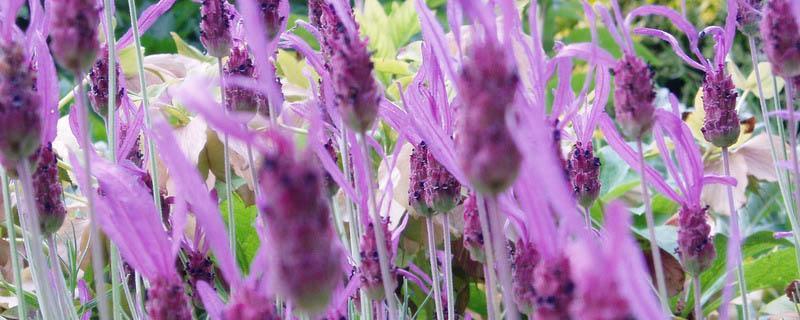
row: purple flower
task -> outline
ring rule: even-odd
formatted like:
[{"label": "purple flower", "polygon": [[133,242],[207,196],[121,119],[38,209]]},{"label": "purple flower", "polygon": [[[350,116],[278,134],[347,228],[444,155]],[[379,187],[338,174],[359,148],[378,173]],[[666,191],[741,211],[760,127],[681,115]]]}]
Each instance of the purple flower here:
[{"label": "purple flower", "polygon": [[203,0],[201,5],[200,40],[208,51],[208,55],[219,58],[226,56],[231,46],[232,8],[226,0]]},{"label": "purple flower", "polygon": [[35,156],[38,160],[38,164],[36,169],[33,173],[33,186],[36,193],[35,198],[39,216],[38,220],[40,224],[41,231],[44,236],[49,236],[58,230],[63,223],[66,216],[66,209],[62,200],[62,188],[58,173],[57,158],[50,142],[40,148]]},{"label": "purple flower", "polygon": [[52,17],[50,29],[51,43],[51,49],[57,62],[67,69],[75,73],[85,71],[94,61],[99,45],[97,38],[97,28],[99,24],[99,8],[95,0],[62,0],[48,2],[51,6],[48,10],[58,15]]},{"label": "purple flower", "polygon": [[[267,100],[266,96],[250,89],[241,87],[234,84],[228,84],[225,89],[226,101],[228,110],[253,114],[260,113],[268,116]],[[224,68],[225,77],[232,77],[236,76],[246,78],[256,79],[255,68],[252,59],[245,44],[240,42],[236,42],[230,51],[229,57]]]},{"label": "purple flower", "polygon": [[[374,224],[370,222],[366,227],[366,229],[361,239],[360,252],[361,265],[359,269],[359,273],[362,285],[366,290],[369,297],[373,300],[379,301],[384,299],[385,294],[379,260],[378,245],[375,234]],[[394,254],[391,243],[391,234],[388,228],[389,220],[384,218],[381,222],[386,242],[383,244],[387,250],[390,263],[390,271],[392,280],[396,278],[396,269],[392,261],[394,261]],[[390,287],[394,288],[397,284],[395,283]]]},{"label": "purple flower", "polygon": [[461,196],[461,185],[458,181],[434,156],[432,152],[427,152],[425,163],[427,167],[427,178],[425,184],[425,197],[430,207],[436,212],[446,214],[456,206],[460,200]]},{"label": "purple flower", "polygon": [[740,133],[740,126],[736,108],[736,100],[738,96],[731,76],[725,73],[722,65],[714,72],[706,73],[702,88],[703,92],[703,106],[706,113],[701,131],[705,139],[720,148],[731,146],[737,141]]},{"label": "purple flower", "polygon": [[637,139],[650,130],[653,120],[655,92],[653,88],[653,74],[649,67],[637,56],[626,53],[614,68],[614,77],[615,118],[625,136],[631,139]]},{"label": "purple flower", "polygon": [[14,172],[17,165],[24,159],[33,155],[40,146],[41,128],[40,98],[36,91],[36,73],[32,70],[28,53],[18,39],[12,37],[8,39],[0,39],[0,160],[7,171]]},{"label": "purple flower", "polygon": [[259,0],[259,5],[261,16],[263,20],[263,26],[265,27],[267,35],[270,40],[276,37],[281,31],[282,25],[284,25],[286,21],[286,16],[281,15],[282,11],[278,9],[282,2],[286,2],[281,0]]},{"label": "purple flower", "polygon": [[[333,178],[331,174],[326,171],[324,173],[324,185],[328,195],[333,196],[338,192],[339,186]],[[337,163],[339,159],[338,151],[336,149],[333,139],[329,138],[323,146],[328,155],[333,163]]]},{"label": "purple flower", "polygon": [[536,306],[536,289],[534,286],[534,270],[540,260],[540,255],[532,243],[521,240],[518,240],[514,249],[514,253],[512,257],[512,272],[514,300],[522,313],[531,314]]},{"label": "purple flower", "polygon": [[536,319],[550,320],[563,319],[568,319],[569,307],[574,295],[575,284],[571,278],[569,261],[566,257],[560,256],[556,256],[549,259],[543,259],[534,267],[533,280],[533,290],[535,293],[536,309],[534,314]]},{"label": "purple flower", "polygon": [[791,77],[800,75],[800,29],[798,26],[798,22],[792,14],[792,0],[769,0],[763,11],[763,19],[761,23],[761,31],[764,42],[764,49],[768,59],[772,65],[774,73],[786,77]]},{"label": "purple flower", "polygon": [[[108,48],[103,46],[97,59],[94,63],[89,71],[89,83],[90,89],[88,94],[91,105],[96,113],[103,117],[108,116],[108,107],[109,83],[108,75],[109,61],[109,55]],[[120,64],[116,63],[116,69],[117,88],[113,89],[118,91],[115,97],[115,107],[120,108],[122,97],[125,93],[125,89],[121,86],[120,68]]]},{"label": "purple flower", "polygon": [[308,12],[309,22],[314,26],[319,29],[323,28],[322,27],[321,19],[325,9],[326,4],[324,0],[308,0]]},{"label": "purple flower", "polygon": [[428,150],[424,141],[418,144],[413,150],[410,156],[410,167],[409,182],[408,197],[409,205],[419,214],[426,216],[430,216],[434,213],[429,203],[426,192],[427,166]]},{"label": "purple flower", "polygon": [[739,10],[736,17],[737,29],[744,34],[750,37],[758,36],[760,29],[760,23],[762,18],[762,14],[761,12],[764,0],[736,0],[738,4]]},{"label": "purple flower", "polygon": [[460,98],[462,102],[457,143],[461,166],[477,191],[493,195],[501,192],[506,189],[514,182],[519,170],[521,159],[521,154],[512,138],[506,123],[506,115],[514,100],[519,82],[519,78],[510,60],[506,58],[506,52],[494,41],[473,44],[468,54],[468,59],[464,61],[461,73],[457,83]]},{"label": "purple flower", "polygon": [[475,194],[470,194],[465,200],[463,204],[463,217],[464,221],[463,238],[464,246],[468,251],[472,260],[479,262],[484,262],[484,236],[481,229],[477,204],[477,200]]},{"label": "purple flower", "polygon": [[789,283],[789,284],[785,289],[784,291],[787,296],[792,302],[796,303],[800,303],[800,280],[794,280]]},{"label": "purple flower", "polygon": [[191,311],[188,307],[188,302],[184,289],[183,282],[173,279],[158,278],[150,281],[150,287],[147,292],[147,298],[146,307],[149,318],[155,320],[188,320],[193,319]]},{"label": "purple flower", "polygon": [[711,228],[707,220],[707,213],[708,207],[688,206],[682,206],[679,211],[678,252],[685,270],[692,276],[697,276],[704,271],[708,269],[716,256],[716,253],[713,242],[713,237],[710,236]]},{"label": "purple flower", "polygon": [[274,304],[258,287],[258,283],[252,283],[234,291],[228,304],[222,314],[221,319],[254,320],[277,320],[282,319],[275,314],[275,308]]},{"label": "purple flower", "polygon": [[571,186],[575,197],[581,205],[588,208],[598,198],[601,185],[599,178],[600,168],[601,163],[599,158],[594,156],[593,148],[591,142],[584,146],[581,142],[576,142],[568,156],[567,161],[567,170]]}]

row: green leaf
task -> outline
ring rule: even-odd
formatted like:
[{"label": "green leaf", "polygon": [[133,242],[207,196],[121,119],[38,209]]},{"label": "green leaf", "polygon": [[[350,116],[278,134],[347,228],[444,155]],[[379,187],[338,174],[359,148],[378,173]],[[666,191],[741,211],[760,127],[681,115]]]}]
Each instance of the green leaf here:
[{"label": "green leaf", "polygon": [[[243,201],[235,192],[233,195],[233,203],[234,221],[236,228],[236,249],[237,261],[244,272],[247,273],[250,265],[260,245],[260,241],[255,226],[257,215],[257,211],[255,206],[246,207]],[[227,207],[227,199],[220,204],[220,210],[226,223],[228,222]]]},{"label": "green leaf", "polygon": [[[123,74],[127,76],[132,76],[137,74],[138,70],[135,46],[128,46],[118,52],[120,64]],[[142,55],[144,56],[146,50],[142,46]]]},{"label": "green leaf", "polygon": [[386,73],[394,75],[405,76],[412,75],[409,64],[405,62],[393,59],[373,58],[374,69],[378,72]]},{"label": "green leaf", "polygon": [[200,50],[190,45],[183,40],[178,34],[174,32],[169,32],[175,44],[178,54],[191,58],[204,62],[214,62],[215,58],[204,55]]},{"label": "green leaf", "polygon": [[374,57],[379,58],[384,58],[393,57],[396,53],[396,48],[389,32],[386,31],[390,29],[389,18],[379,0],[365,0],[363,13],[356,10],[356,17],[361,29],[362,35],[369,39],[368,48],[374,52]]},{"label": "green leaf", "polygon": [[283,50],[279,50],[277,56],[277,63],[279,70],[288,81],[288,82],[307,89],[309,85],[308,80],[303,74],[303,68],[305,67],[306,63],[304,59],[298,59],[291,53]]},{"label": "green leaf", "polygon": [[411,39],[415,35],[421,31],[421,27],[419,23],[418,17],[412,0],[405,0],[402,4],[398,4],[398,2],[392,2],[392,9],[388,19],[389,32],[392,38],[394,47],[399,48],[407,44]]}]

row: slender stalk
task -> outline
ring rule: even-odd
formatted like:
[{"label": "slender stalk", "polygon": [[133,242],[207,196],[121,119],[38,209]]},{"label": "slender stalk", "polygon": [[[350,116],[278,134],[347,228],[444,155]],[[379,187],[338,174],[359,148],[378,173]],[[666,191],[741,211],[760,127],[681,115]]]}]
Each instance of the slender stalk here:
[{"label": "slender stalk", "polygon": [[655,224],[646,181],[644,152],[641,138],[638,138],[637,143],[639,152],[639,156],[641,175],[642,198],[645,206],[645,214],[648,230],[651,252],[659,295],[659,299],[665,312],[671,313],[668,302],[668,296],[661,258],[660,251],[657,240],[655,230]]},{"label": "slender stalk", "polygon": [[[15,291],[18,302],[18,313],[21,319],[28,319],[27,314],[27,307],[24,298],[24,290],[22,286],[22,279],[20,263],[20,257],[17,248],[16,232],[13,220],[13,214],[11,208],[11,204],[9,184],[9,180],[5,169],[0,168],[0,177],[2,184],[2,192],[3,208],[5,215],[5,223],[10,250],[10,254],[14,278]],[[21,223],[21,219],[18,215],[18,219]]]},{"label": "slender stalk", "polygon": [[[750,35],[748,39],[753,68],[756,78],[757,88],[759,95],[759,101],[763,120],[766,133],[768,137],[769,146],[774,168],[778,182],[779,188],[781,192],[784,208],[788,214],[789,220],[793,230],[792,234],[796,243],[800,243],[800,226],[795,212],[795,208],[791,200],[791,192],[787,186],[786,177],[777,164],[779,160],[773,138],[772,129],[768,115],[766,100],[764,97],[760,73],[758,66],[758,54],[755,39]],[[800,246],[794,246],[797,252],[796,259],[798,270],[798,274],[800,274]],[[775,90],[775,96],[778,97],[778,92]]]},{"label": "slender stalk", "polygon": [[504,306],[504,319],[516,320],[520,318],[513,298],[511,272],[507,247],[507,241],[503,227],[501,214],[497,205],[496,198],[489,198],[487,202],[487,207],[493,222],[490,225],[493,238],[494,252],[496,255],[498,272],[500,276],[502,297]]},{"label": "slender stalk", "polygon": [[[359,251],[360,245],[361,232],[359,227],[361,224],[359,216],[355,211],[354,205],[349,199],[345,198],[345,214],[349,217],[348,230],[351,257],[356,267],[360,268],[361,263]],[[351,170],[349,146],[346,140],[348,134],[347,129],[342,120],[340,126],[341,130],[339,140],[338,141],[342,158],[343,171],[346,180],[349,185],[353,185]],[[364,287],[360,288],[361,308],[361,316],[365,319],[372,319],[372,312],[371,303]]]},{"label": "slender stalk", "polygon": [[[798,162],[797,145],[797,123],[795,117],[794,92],[794,86],[791,81],[786,81],[786,107],[788,111],[788,132],[790,144],[790,159],[795,181],[795,185],[800,177],[800,163]],[[798,208],[800,208],[800,194],[796,193],[800,191],[800,189],[796,188],[795,189],[794,199],[798,202]]]},{"label": "slender stalk", "polygon": [[493,250],[490,223],[487,213],[486,202],[483,196],[479,192],[477,195],[479,218],[484,241],[485,263],[484,273],[486,289],[485,290],[487,302],[487,311],[489,320],[493,320],[498,318],[498,310],[495,297],[496,283],[494,268],[494,255]]},{"label": "slender stalk", "polygon": [[61,266],[60,259],[58,255],[57,243],[56,243],[54,235],[50,234],[46,239],[49,251],[51,275],[53,276],[54,285],[57,291],[58,299],[57,303],[61,305],[62,310],[66,311],[68,315],[73,316],[70,318],[77,320],[77,313],[72,302],[74,297],[72,293],[67,290],[66,282],[64,276]]},{"label": "slender stalk", "polygon": [[694,292],[694,311],[696,320],[703,320],[703,314],[701,298],[702,294],[701,285],[699,275],[693,276]]},{"label": "slender stalk", "polygon": [[255,163],[255,159],[253,154],[252,145],[248,144],[247,147],[247,154],[249,167],[251,176],[253,183],[253,190],[256,200],[259,196],[259,188],[257,170]]},{"label": "slender stalk", "polygon": [[[730,270],[730,265],[735,263],[740,293],[742,297],[743,319],[750,320],[750,314],[749,303],[747,297],[747,292],[746,281],[743,268],[743,263],[741,253],[741,241],[738,212],[734,204],[733,197],[733,190],[731,186],[726,186],[726,190],[730,213],[731,211],[730,224],[731,234],[727,250],[728,260],[727,262]],[[727,147],[722,149],[722,156],[725,176],[730,178],[729,151]],[[729,290],[723,290],[723,311],[728,309],[725,306],[730,299]],[[730,277],[730,275],[726,275],[726,283]],[[725,315],[726,311],[721,314]]]},{"label": "slender stalk", "polygon": [[592,230],[592,226],[590,208],[588,207],[583,207],[584,211],[585,221],[586,225],[589,230]]},{"label": "slender stalk", "polygon": [[[385,298],[388,310],[390,320],[395,320],[398,314],[393,287],[395,281],[391,276],[389,269],[390,257],[384,244],[386,243],[386,236],[383,231],[381,220],[381,216],[376,205],[375,196],[376,189],[371,177],[372,167],[367,163],[369,187],[368,195],[369,199],[368,210],[371,213],[374,226],[374,231],[376,239],[383,284],[385,294]],[[357,133],[357,139],[360,144],[366,158],[369,159],[369,150],[364,133]]]},{"label": "slender stalk", "polygon": [[436,260],[435,232],[432,217],[426,217],[426,226],[428,247],[428,251],[430,266],[430,270],[432,277],[432,284],[433,288],[436,317],[437,320],[443,320],[443,316],[444,314],[442,306],[440,283],[440,276]]},{"label": "slender stalk", "polygon": [[[235,219],[233,209],[233,194],[231,166],[230,165],[230,157],[229,136],[225,133],[223,137],[224,143],[224,164],[225,186],[225,191],[227,202],[228,230],[231,249],[234,259],[236,259],[236,234]],[[219,73],[221,96],[221,103],[223,108],[227,111],[225,91],[224,70],[222,58],[220,56],[217,60]]]},{"label": "slender stalk", "polygon": [[442,213],[442,223],[444,239],[445,257],[444,262],[447,305],[447,320],[453,320],[455,316],[455,312],[454,307],[455,299],[453,281],[452,256],[451,240],[449,216],[449,212]]},{"label": "slender stalk", "polygon": [[80,105],[84,108],[84,112],[79,112],[85,125],[82,135],[82,143],[84,147],[82,150],[83,162],[86,179],[83,183],[87,190],[85,195],[87,208],[90,220],[92,255],[93,272],[100,315],[101,320],[109,319],[109,312],[105,294],[104,259],[100,231],[97,225],[96,214],[94,208],[94,196],[91,185],[91,161],[89,149],[91,146],[89,113],[88,98],[84,87],[82,83],[83,74],[75,74],[75,84],[78,90],[77,98]]}]

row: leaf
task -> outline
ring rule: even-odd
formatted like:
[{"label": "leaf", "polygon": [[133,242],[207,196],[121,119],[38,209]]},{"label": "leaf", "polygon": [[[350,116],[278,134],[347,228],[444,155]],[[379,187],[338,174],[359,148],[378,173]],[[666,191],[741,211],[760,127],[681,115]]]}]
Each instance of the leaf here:
[{"label": "leaf", "polygon": [[[769,62],[762,62],[758,64],[758,69],[761,80],[764,99],[772,99],[776,93],[772,84],[772,69]],[[758,97],[759,97],[758,85],[755,72],[752,72],[748,75],[747,80],[742,89],[751,92]],[[782,78],[776,78],[778,92],[781,91],[785,83]]]},{"label": "leaf", "polygon": [[279,50],[277,56],[277,64],[279,69],[282,73],[289,83],[299,86],[305,89],[309,87],[308,79],[303,74],[303,70],[306,65],[305,59],[299,60],[293,54],[284,50]]},{"label": "leaf", "polygon": [[389,58],[373,58],[374,67],[377,72],[386,73],[394,75],[404,76],[413,75],[410,71],[410,65],[405,62]]},{"label": "leaf", "polygon": [[392,2],[391,14],[389,15],[388,20],[389,32],[392,38],[393,42],[395,48],[399,48],[408,43],[412,37],[421,31],[421,27],[419,23],[418,17],[412,0],[405,0],[402,4],[398,4],[398,2]]},{"label": "leaf", "polygon": [[356,19],[361,28],[362,35],[369,39],[368,45],[370,50],[374,52],[373,57],[383,58],[392,57],[396,54],[397,49],[394,44],[391,35],[386,31],[390,29],[389,18],[379,0],[365,0],[363,12],[356,11]]},{"label": "leaf", "polygon": [[[135,46],[128,46],[118,52],[120,68],[121,68],[124,75],[128,76],[132,76],[138,74],[138,68],[137,64]],[[145,50],[142,46],[142,54],[144,57]]]},{"label": "leaf", "polygon": [[[255,206],[246,207],[241,198],[234,193],[233,196],[233,208],[236,230],[235,229],[236,239],[236,254],[238,262],[244,273],[248,272],[250,264],[255,256],[260,246],[260,240],[254,225],[257,217],[257,211]],[[227,207],[227,199],[220,204],[220,210],[226,223],[228,222]]]},{"label": "leaf", "polygon": [[190,45],[183,40],[178,34],[174,32],[169,32],[174,42],[177,49],[177,53],[186,57],[198,60],[202,62],[212,63],[215,59],[215,58],[204,55],[200,50]]}]

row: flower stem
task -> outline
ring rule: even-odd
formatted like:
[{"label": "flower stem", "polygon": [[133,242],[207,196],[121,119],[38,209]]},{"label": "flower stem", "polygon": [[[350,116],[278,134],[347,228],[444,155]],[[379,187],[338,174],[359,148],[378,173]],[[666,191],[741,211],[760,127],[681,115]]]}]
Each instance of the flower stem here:
[{"label": "flower stem", "polygon": [[449,212],[442,213],[442,224],[444,239],[445,257],[444,262],[447,305],[447,320],[453,320],[455,317],[455,312],[454,307],[455,299],[453,281],[452,256],[451,239],[450,229]]},{"label": "flower stem", "polygon": [[435,304],[436,320],[443,320],[443,316],[444,314],[441,301],[440,276],[436,260],[435,232],[432,217],[426,217],[426,226],[428,247],[428,251],[430,266],[430,270],[432,277],[432,283],[434,295],[433,299]]},{"label": "flower stem", "polygon": [[[730,271],[735,267],[737,275],[740,292],[742,297],[743,319],[750,320],[750,314],[749,305],[747,297],[747,290],[741,253],[741,244],[738,212],[734,204],[733,195],[733,190],[731,186],[726,186],[726,190],[730,213],[731,211],[730,222],[730,239],[727,250],[727,270],[729,271],[726,277],[726,287],[723,291],[722,310],[720,319],[726,319],[728,309],[727,305],[731,297],[731,292],[729,283],[731,279],[731,275]],[[729,149],[726,147],[722,149],[722,154],[725,176],[730,178]]]},{"label": "flower stem", "polygon": [[94,209],[94,194],[92,190],[91,172],[91,161],[89,148],[91,148],[90,128],[88,98],[82,82],[83,74],[75,74],[75,82],[78,92],[77,96],[78,100],[78,105],[84,109],[78,113],[82,118],[83,124],[82,141],[83,146],[82,150],[83,162],[86,179],[83,183],[87,191],[85,195],[87,208],[89,215],[91,232],[92,260],[93,271],[100,316],[101,320],[109,319],[109,312],[105,294],[104,259],[100,231],[97,225],[96,213]]},{"label": "flower stem", "polygon": [[[367,166],[369,186],[368,197],[369,202],[367,210],[371,213],[374,226],[374,231],[376,239],[383,285],[390,320],[395,320],[398,314],[393,287],[395,281],[391,276],[389,268],[389,260],[390,258],[385,245],[386,241],[386,236],[383,231],[380,212],[378,210],[375,199],[375,187],[371,177],[372,166],[367,161]],[[357,139],[363,150],[365,159],[369,159],[369,149],[367,143],[366,138],[364,133],[357,133]]]},{"label": "flower stem", "polygon": [[493,221],[490,225],[493,238],[494,252],[497,256],[497,265],[499,276],[501,283],[502,298],[504,306],[504,319],[508,319],[515,320],[519,319],[519,314],[513,299],[511,272],[507,247],[507,239],[504,232],[500,210],[497,204],[496,198],[493,197],[488,199],[487,204],[488,212]]},{"label": "flower stem", "polygon": [[694,292],[694,311],[696,320],[703,320],[703,314],[701,298],[702,293],[701,289],[701,285],[699,275],[693,276]]},{"label": "flower stem", "polygon": [[[9,184],[9,180],[5,169],[0,168],[0,179],[2,179],[2,192],[3,208],[5,215],[5,224],[7,231],[7,235],[10,248],[10,255],[14,277],[15,291],[18,302],[18,312],[21,319],[28,319],[27,314],[27,307],[24,298],[24,290],[22,286],[22,279],[19,253],[17,249],[16,231],[13,220],[13,214],[11,208],[11,204]],[[21,217],[18,216],[18,220],[21,222]]]},{"label": "flower stem", "polygon": [[479,219],[484,240],[485,264],[484,272],[485,284],[485,291],[487,302],[487,307],[488,319],[491,320],[497,319],[498,317],[495,295],[496,283],[494,268],[494,259],[490,223],[487,213],[487,202],[483,195],[478,192],[477,196]]},{"label": "flower stem", "polygon": [[[781,193],[784,207],[788,215],[793,232],[792,233],[796,243],[800,243],[800,226],[795,211],[795,207],[792,200],[791,192],[787,186],[788,182],[785,174],[777,164],[781,160],[778,157],[773,137],[771,125],[768,115],[766,100],[764,97],[760,71],[758,67],[758,52],[755,40],[751,35],[748,39],[753,68],[755,74],[760,106],[765,129],[768,139],[771,157]],[[795,246],[798,271],[800,275],[800,246]],[[778,92],[775,90],[775,96],[778,97]]]},{"label": "flower stem", "polygon": [[639,153],[639,157],[641,176],[642,199],[645,206],[645,213],[650,243],[651,253],[659,296],[660,301],[662,305],[663,310],[669,314],[672,314],[668,302],[668,296],[661,258],[660,250],[658,244],[655,231],[655,223],[646,182],[644,151],[641,137],[637,141]]},{"label": "flower stem", "polygon": [[[224,134],[223,138],[224,142],[224,165],[225,187],[225,191],[227,202],[228,231],[229,235],[231,250],[235,261],[236,259],[236,232],[235,219],[233,209],[233,198],[232,175],[230,163],[230,155],[229,138],[228,134]],[[222,108],[227,111],[225,91],[224,70],[222,58],[220,56],[217,60],[218,64],[219,77],[220,81],[221,99]]]},{"label": "flower stem", "polygon": [[[348,226],[349,244],[351,257],[356,267],[360,267],[361,263],[359,251],[361,234],[359,227],[361,225],[359,217],[355,212],[353,202],[345,196],[345,213],[349,218]],[[341,130],[339,140],[338,141],[342,158],[343,172],[347,183],[352,186],[353,184],[351,171],[349,145],[346,140],[348,133],[347,128],[342,120],[340,126]],[[371,303],[364,287],[360,287],[361,309],[361,317],[364,319],[372,319],[372,312]]]},{"label": "flower stem", "polygon": [[61,267],[60,259],[58,255],[57,244],[55,240],[55,236],[52,234],[46,238],[50,260],[50,266],[53,284],[56,290],[56,293],[59,299],[57,303],[61,304],[61,308],[70,315],[74,315],[73,319],[77,320],[77,313],[72,302],[74,297],[72,293],[68,291]]}]

